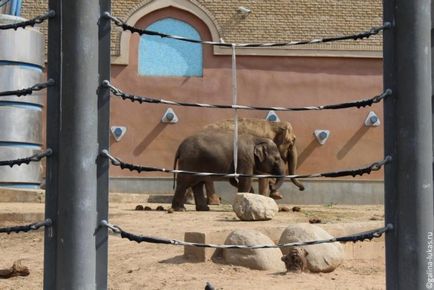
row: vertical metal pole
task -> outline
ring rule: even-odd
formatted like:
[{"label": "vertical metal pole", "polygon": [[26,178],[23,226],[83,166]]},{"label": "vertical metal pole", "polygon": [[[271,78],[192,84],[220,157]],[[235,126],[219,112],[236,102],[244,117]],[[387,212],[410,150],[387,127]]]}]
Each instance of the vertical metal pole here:
[{"label": "vertical metal pole", "polygon": [[[433,170],[433,184],[434,182],[434,1],[430,1],[431,7],[430,11],[431,13],[431,31],[430,35],[431,45],[431,91],[432,123],[432,139],[433,137],[432,144],[432,151],[433,157],[431,161]],[[433,237],[434,227],[431,232],[431,249],[430,253],[427,249],[427,262],[431,262],[431,268],[427,269],[427,273],[431,278],[431,282],[426,283],[427,288],[434,288],[434,271],[433,262],[434,258],[433,251]],[[434,189],[433,191],[433,204],[434,202]]]},{"label": "vertical metal pole", "polygon": [[393,29],[384,33],[384,87],[393,89],[393,95],[385,101],[384,111],[385,115],[385,153],[393,156],[393,162],[385,168],[385,200],[386,222],[394,225],[394,230],[386,235],[386,279],[387,289],[426,289],[429,281],[427,251],[429,247],[429,235],[433,230],[433,192],[431,98],[430,11],[431,1],[421,0],[384,0],[384,21],[394,23]]},{"label": "vertical metal pole", "polygon": [[45,228],[44,247],[44,289],[56,289],[57,273],[57,237],[58,219],[57,221],[59,182],[59,157],[60,117],[61,107],[60,109],[62,72],[61,43],[61,29],[62,31],[61,21],[62,17],[61,0],[49,0],[49,9],[54,10],[56,14],[54,18],[49,19],[48,28],[48,54],[47,77],[55,80],[55,86],[48,87],[47,92],[47,113],[46,122],[47,126],[46,141],[47,147],[53,149],[53,154],[46,160],[46,183],[45,206],[45,216],[53,221],[52,228]]},{"label": "vertical metal pole", "polygon": [[[106,216],[107,209],[98,205],[98,188],[103,188],[107,174],[97,169],[97,160],[99,152],[98,138],[99,134],[98,117],[98,104],[106,110],[106,106],[99,104],[97,94],[99,83],[99,42],[98,22],[100,15],[99,0],[77,0],[73,1],[49,0],[49,6],[56,11],[57,17],[49,24],[49,60],[48,75],[56,80],[56,87],[48,91],[47,144],[55,151],[47,167],[47,217],[54,221],[52,236],[47,229],[45,248],[46,259],[45,264],[44,289],[100,289],[98,285],[107,285],[97,276],[106,272],[107,264],[98,264],[104,261],[104,253],[107,249],[107,232],[98,228],[99,216]],[[105,164],[99,160],[99,165]],[[97,182],[98,174],[101,179]]]},{"label": "vertical metal pole", "polygon": [[[101,17],[99,21],[99,85],[105,80],[110,80],[111,64],[110,44],[111,46],[111,20],[107,18]],[[104,149],[109,149],[110,125],[110,93],[109,88],[104,87],[100,87],[98,94],[98,133],[99,153]],[[98,214],[97,218],[98,222],[102,220],[108,220],[109,186],[109,162],[107,158],[99,157],[97,163],[97,206]],[[98,267],[96,273],[97,285],[96,289],[107,289],[108,243],[108,229],[105,227],[100,227],[96,233],[97,263]],[[100,16],[107,12],[111,12],[111,0],[99,0],[100,4]]]}]

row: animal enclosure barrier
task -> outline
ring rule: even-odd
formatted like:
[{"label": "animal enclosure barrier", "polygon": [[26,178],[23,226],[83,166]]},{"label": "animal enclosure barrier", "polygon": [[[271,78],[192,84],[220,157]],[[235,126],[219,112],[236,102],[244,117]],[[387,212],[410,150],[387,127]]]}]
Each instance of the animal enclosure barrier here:
[{"label": "animal enclosure barrier", "polygon": [[[127,94],[110,85],[110,31],[112,22],[126,31],[191,42],[195,41],[172,35],[137,29],[110,14],[110,1],[72,1],[50,0],[48,75],[49,82],[43,86],[48,88],[47,127],[47,151],[37,155],[16,160],[1,161],[0,166],[15,166],[47,157],[46,221],[41,223],[0,229],[0,233],[23,232],[45,227],[44,289],[107,289],[107,263],[108,229],[132,241],[207,247],[241,247],[236,245],[189,244],[181,241],[135,235],[108,223],[108,195],[109,163],[131,170],[173,172],[165,169],[126,163],[111,155],[109,151],[110,94],[132,101],[228,109],[234,110],[236,127],[236,111],[240,109],[271,109],[236,104],[236,48],[297,45],[366,38],[384,31],[384,92],[371,99],[339,104],[296,108],[270,107],[274,110],[300,111],[307,110],[341,109],[369,105],[381,101],[385,103],[385,159],[364,168],[306,175],[291,175],[284,178],[355,176],[385,167],[386,207],[386,226],[380,229],[326,241],[307,241],[303,244],[343,241],[361,241],[386,234],[386,279],[388,289],[427,289],[430,282],[427,261],[427,237],[433,230],[433,207],[432,136],[431,115],[431,61],[429,52],[431,21],[430,17],[431,1],[384,0],[384,26],[352,35],[304,41],[289,41],[264,44],[233,44],[203,41],[203,45],[217,45],[233,47],[233,105],[221,105],[182,103]],[[226,177],[243,176],[235,171]],[[221,174],[215,173],[184,172],[190,174]],[[249,248],[268,247],[272,245],[256,245]],[[3,29],[18,29],[14,26]],[[238,146],[234,136],[234,147]],[[13,95],[20,95],[18,89]]]}]

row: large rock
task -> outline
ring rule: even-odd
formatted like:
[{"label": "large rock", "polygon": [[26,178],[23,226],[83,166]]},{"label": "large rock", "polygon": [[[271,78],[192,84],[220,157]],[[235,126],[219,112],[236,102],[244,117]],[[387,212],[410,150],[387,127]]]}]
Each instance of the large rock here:
[{"label": "large rock", "polygon": [[235,198],[233,205],[233,209],[237,216],[242,220],[247,221],[264,220],[268,220],[272,219],[279,209],[275,201],[271,198],[262,195],[247,193],[238,193]]},{"label": "large rock", "polygon": [[[329,243],[316,245],[303,246],[301,248],[307,252],[307,268],[312,272],[330,272],[334,270],[342,263],[344,256],[344,251],[342,245],[337,242],[333,243]],[[309,224],[295,224],[287,227],[282,234],[278,244],[307,241],[330,239],[334,237],[318,226]],[[285,246],[282,250],[283,254],[286,255],[290,252],[291,248]]]},{"label": "large rock", "polygon": [[[272,248],[268,249],[223,249],[223,257],[226,263],[258,270],[271,270],[284,272],[286,270],[285,265],[281,260],[282,254],[279,248]],[[258,231],[254,230],[235,230],[228,235],[225,242],[226,245],[269,245],[274,244],[270,238]]]}]

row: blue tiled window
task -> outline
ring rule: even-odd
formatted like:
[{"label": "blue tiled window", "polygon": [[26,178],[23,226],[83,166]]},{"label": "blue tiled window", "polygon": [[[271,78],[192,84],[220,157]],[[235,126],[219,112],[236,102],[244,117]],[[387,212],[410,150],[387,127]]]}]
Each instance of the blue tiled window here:
[{"label": "blue tiled window", "polygon": [[[140,75],[149,76],[178,76],[182,77],[191,76],[202,76],[203,70],[202,45],[156,36],[143,35],[140,40],[139,46],[138,71]],[[200,36],[196,29],[187,23],[173,18],[167,18],[156,21],[145,29],[163,33],[181,36],[192,39],[200,40]]]}]

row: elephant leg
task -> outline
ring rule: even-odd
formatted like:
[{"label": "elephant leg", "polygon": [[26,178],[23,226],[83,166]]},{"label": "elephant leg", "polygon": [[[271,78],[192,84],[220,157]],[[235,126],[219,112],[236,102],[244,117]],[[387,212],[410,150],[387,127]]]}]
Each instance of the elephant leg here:
[{"label": "elephant leg", "polygon": [[230,178],[229,181],[232,186],[237,187],[238,187],[238,181],[234,178]]},{"label": "elephant leg", "polygon": [[[239,188],[239,182],[234,178],[230,178],[232,179],[229,179],[231,185],[237,188]],[[244,191],[246,192],[253,193],[255,192],[253,187],[252,185],[248,191]]]},{"label": "elephant leg", "polygon": [[186,209],[184,205],[185,195],[187,188],[182,182],[179,182],[179,179],[178,179],[176,188],[174,196],[172,200],[172,209],[176,211],[185,211]]},{"label": "elephant leg", "polygon": [[274,184],[275,180],[273,179],[268,179],[267,185],[268,184],[269,186],[269,191],[270,189],[269,197],[273,199],[278,200],[283,199],[283,198],[282,194],[278,191],[272,188]]},{"label": "elephant leg", "polygon": [[197,212],[198,211],[209,211],[209,208],[207,204],[203,190],[204,182],[200,182],[192,187],[194,195],[196,207]]},{"label": "elephant leg", "polygon": [[258,180],[259,194],[266,196],[267,196],[269,191],[268,192],[269,186],[269,179],[267,178],[259,178]]},{"label": "elephant leg", "polygon": [[238,187],[238,192],[250,192],[251,188],[252,190],[251,182],[251,178],[247,177],[241,177],[239,178]]},{"label": "elephant leg", "polygon": [[215,193],[215,189],[214,184],[212,181],[207,181],[209,182],[205,182],[205,186],[207,198],[207,204],[210,205],[220,205],[220,197]]}]

